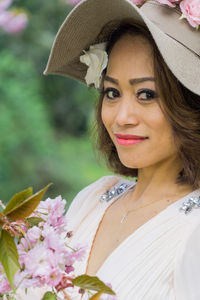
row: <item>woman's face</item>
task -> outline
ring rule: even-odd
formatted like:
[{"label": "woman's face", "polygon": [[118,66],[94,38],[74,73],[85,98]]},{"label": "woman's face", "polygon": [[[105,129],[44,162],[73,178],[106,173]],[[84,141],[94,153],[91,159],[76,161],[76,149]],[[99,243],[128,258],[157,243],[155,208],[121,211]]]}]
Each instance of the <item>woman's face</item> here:
[{"label": "woman's face", "polygon": [[150,44],[143,37],[136,37],[126,34],[115,44],[110,54],[107,70],[104,81],[104,97],[102,107],[102,120],[117,150],[119,158],[123,165],[130,168],[144,168],[167,160],[178,154],[174,144],[171,129],[158,103],[159,99],[154,80],[153,61],[152,50]]}]

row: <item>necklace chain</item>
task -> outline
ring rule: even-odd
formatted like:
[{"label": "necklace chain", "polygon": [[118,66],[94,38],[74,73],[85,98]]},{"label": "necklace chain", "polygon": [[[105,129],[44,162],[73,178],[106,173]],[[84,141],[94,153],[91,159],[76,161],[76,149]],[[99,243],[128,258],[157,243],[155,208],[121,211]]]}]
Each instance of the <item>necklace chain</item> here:
[{"label": "necklace chain", "polygon": [[[108,202],[112,200],[113,198],[118,197],[121,195],[128,189],[131,187],[128,183],[121,183],[119,186],[118,184],[109,190],[105,191],[107,192],[103,194],[100,199],[100,202]],[[123,223],[127,218],[128,214],[138,210],[145,207],[149,206],[154,203],[164,200],[168,202],[169,202],[169,198],[167,199],[161,199],[153,201],[145,205],[134,208],[125,212],[122,216],[120,223]],[[181,209],[182,210],[186,213],[191,210],[193,206],[197,206],[200,207],[200,195],[199,198],[197,200],[195,199],[196,202],[193,201],[193,198],[189,199],[188,202],[189,203],[184,202]],[[180,197],[180,193],[175,193],[173,196],[173,197],[179,195]],[[192,200],[192,205],[191,203]]]},{"label": "necklace chain", "polygon": [[153,201],[145,205],[137,207],[133,209],[126,211],[123,215],[120,221],[121,225],[125,220],[126,222],[127,218],[128,214],[139,209],[146,207],[152,204],[163,200],[164,199],[158,199],[160,200]]}]

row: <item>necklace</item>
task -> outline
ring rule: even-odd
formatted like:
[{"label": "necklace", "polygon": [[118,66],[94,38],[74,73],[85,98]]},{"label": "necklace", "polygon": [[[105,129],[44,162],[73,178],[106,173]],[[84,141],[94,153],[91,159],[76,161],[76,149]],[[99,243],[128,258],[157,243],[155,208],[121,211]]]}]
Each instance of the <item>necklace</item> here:
[{"label": "necklace", "polygon": [[[141,206],[138,207],[127,211],[124,213],[120,221],[121,225],[125,220],[126,222],[127,218],[128,214],[133,212],[137,210],[148,206],[154,203],[161,201],[163,201],[163,199],[158,199],[160,200],[153,201],[145,205]],[[165,200],[168,202],[169,202],[169,199]],[[177,195],[176,193],[175,195]]]},{"label": "necklace", "polygon": [[[117,184],[109,190],[108,190],[100,197],[99,201],[103,203],[105,202],[109,202],[115,198],[120,196],[124,193],[129,189],[133,187],[133,186],[126,182],[118,184]],[[194,208],[200,208],[200,196],[195,196],[197,197],[190,197],[188,201],[187,199],[187,202],[182,203],[182,207],[180,207],[180,211],[184,211],[185,214],[187,214]],[[137,207],[133,209],[126,211],[123,215],[120,221],[120,223],[122,223],[127,220],[127,216],[131,213],[137,210],[148,206],[154,203],[161,201],[163,199],[158,199],[160,200],[153,201],[145,205]],[[180,193],[175,193],[173,196],[173,197],[178,195],[181,197]],[[169,202],[169,198],[165,201]]]}]

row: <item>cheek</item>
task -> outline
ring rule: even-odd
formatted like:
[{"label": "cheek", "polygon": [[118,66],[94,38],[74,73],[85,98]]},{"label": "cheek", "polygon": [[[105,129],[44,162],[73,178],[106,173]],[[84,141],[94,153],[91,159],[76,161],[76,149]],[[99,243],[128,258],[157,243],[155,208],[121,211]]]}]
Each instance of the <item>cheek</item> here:
[{"label": "cheek", "polygon": [[143,119],[146,124],[147,127],[155,133],[153,134],[159,135],[163,134],[167,131],[168,133],[170,130],[170,126],[167,120],[166,119],[164,114],[159,105],[156,102],[156,105],[152,106],[152,108],[147,112],[149,113],[145,113],[145,118]]},{"label": "cheek", "polygon": [[173,133],[169,122],[166,118],[165,115],[159,105],[156,106],[154,106],[154,109],[148,112],[150,113],[146,114],[145,113],[145,118],[142,120],[146,123],[145,124],[148,129],[150,137],[153,142],[157,144],[157,143],[161,146],[167,149],[172,148],[174,149],[174,144]]},{"label": "cheek", "polygon": [[154,133],[152,136],[152,139],[153,137],[155,143],[159,145],[160,149],[162,149],[163,152],[174,153],[176,150],[174,142],[173,133],[170,125],[168,121],[162,113],[162,114],[153,120],[152,118],[152,129]]}]

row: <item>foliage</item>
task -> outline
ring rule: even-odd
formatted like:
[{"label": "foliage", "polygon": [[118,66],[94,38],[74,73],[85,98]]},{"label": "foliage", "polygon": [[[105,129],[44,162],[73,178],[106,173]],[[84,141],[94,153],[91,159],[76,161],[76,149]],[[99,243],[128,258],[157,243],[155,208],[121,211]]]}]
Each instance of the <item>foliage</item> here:
[{"label": "foliage", "polygon": [[[60,142],[60,146],[59,148],[61,157],[64,159],[67,167],[65,172],[68,185],[70,188],[70,190],[68,189],[67,199],[71,199],[83,188],[94,181],[105,175],[111,174],[105,167],[104,163],[100,159],[97,155],[94,155],[94,150],[92,147],[92,142],[87,135],[82,137],[77,138],[72,136],[68,136]],[[69,206],[70,200],[68,204]]]},{"label": "foliage", "polygon": [[[23,188],[33,182],[36,187],[55,179],[59,187],[59,175],[55,174],[54,168],[56,164],[61,165],[62,163],[55,150],[54,133],[50,126],[47,114],[48,110],[40,95],[40,84],[37,79],[32,64],[16,58],[10,52],[2,51],[0,63],[0,92],[1,96],[0,107],[0,129],[1,133],[0,146],[0,184],[1,198],[7,198],[18,189]],[[8,186],[8,191],[4,188]]]},{"label": "foliage", "polygon": [[83,289],[93,290],[98,292],[105,293],[112,295],[114,295],[115,294],[110,287],[104,284],[99,278],[95,276],[91,278],[91,276],[85,275],[81,275],[72,280],[72,283],[77,286],[81,287]]},{"label": "foliage", "polygon": [[[59,292],[71,299],[66,291],[67,288],[71,288],[78,287],[91,294],[91,290],[98,292],[89,299],[100,299],[100,295],[103,293],[115,295],[111,288],[103,283],[99,278],[86,275],[74,277],[74,263],[82,260],[85,253],[85,246],[81,246],[73,248],[68,244],[67,239],[70,239],[72,232],[67,230],[67,221],[64,215],[65,213],[64,209],[66,201],[59,196],[54,199],[49,198],[44,201],[41,201],[50,184],[35,194],[34,195],[31,187],[14,195],[0,214],[0,296],[4,295],[8,298],[19,299],[15,297],[18,288],[23,290],[31,287],[35,288],[43,286],[45,292],[47,287],[51,288],[52,292],[48,291],[44,294],[43,299],[56,300]],[[42,221],[36,225],[30,223],[30,219],[42,217]]]},{"label": "foliage", "polygon": [[92,90],[88,91],[87,87],[67,78],[55,76],[42,76],[46,64],[50,49],[57,30],[72,7],[67,6],[66,2],[61,0],[42,2],[38,0],[20,0],[13,3],[16,8],[23,7],[29,12],[29,24],[25,31],[17,35],[9,35],[4,32],[0,31],[0,93],[1,97],[0,104],[0,199],[9,199],[12,194],[32,184],[37,189],[51,181],[55,183],[51,190],[51,194],[55,195],[60,194],[68,200],[68,205],[77,192],[86,185],[103,175],[107,172],[96,164],[88,136],[88,127],[92,119],[93,106],[96,96]]},{"label": "foliage", "polygon": [[[3,211],[2,211],[0,220],[1,222],[0,253],[0,261],[3,267],[10,285],[14,290],[14,277],[16,272],[20,267],[18,260],[18,252],[16,247],[14,238],[16,233],[18,233],[18,228],[23,229],[19,226],[17,222],[22,221],[30,215],[35,209],[40,202],[49,185],[43,189],[35,194],[32,194],[32,188],[27,189],[13,196]],[[13,226],[13,222],[15,222]]]},{"label": "foliage", "polygon": [[29,11],[29,24],[24,32],[15,36],[11,36],[3,33],[0,36],[0,49],[3,48],[10,49],[12,53],[20,57],[25,61],[32,61],[36,71],[37,76],[40,81],[42,97],[46,102],[49,108],[49,113],[52,120],[52,125],[60,132],[75,135],[78,137],[87,131],[87,123],[88,111],[91,111],[92,106],[91,95],[87,91],[87,87],[72,80],[55,76],[44,76],[42,75],[45,68],[51,47],[57,31],[72,7],[67,5],[65,1],[60,0],[44,2],[37,0],[30,0],[28,1],[22,0],[18,2],[15,2],[15,6],[23,7]]},{"label": "foliage", "polygon": [[14,240],[8,232],[4,230],[1,230],[0,247],[0,259],[1,263],[4,268],[6,275],[11,287],[14,289],[14,284],[13,279],[15,274],[19,268],[18,255],[17,249],[15,244]]}]

